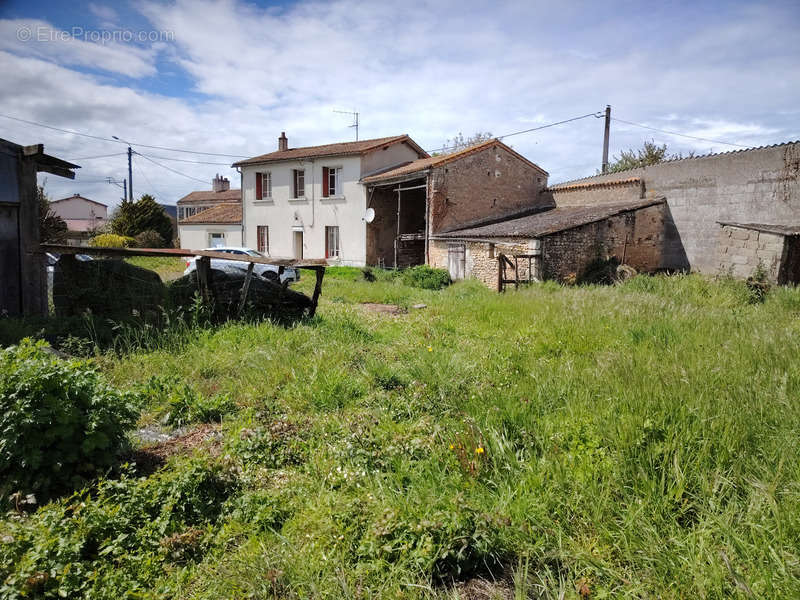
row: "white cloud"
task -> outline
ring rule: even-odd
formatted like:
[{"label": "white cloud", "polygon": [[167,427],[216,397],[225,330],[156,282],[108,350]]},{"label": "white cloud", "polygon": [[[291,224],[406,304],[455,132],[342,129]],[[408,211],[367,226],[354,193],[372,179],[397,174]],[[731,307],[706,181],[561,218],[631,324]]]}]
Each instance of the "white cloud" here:
[{"label": "white cloud", "polygon": [[77,27],[73,30],[58,29],[43,20],[19,19],[15,20],[0,20],[0,50],[5,50],[24,56],[33,56],[64,65],[97,69],[137,78],[156,74],[155,50],[113,41],[91,41],[99,38],[102,32],[92,31]]},{"label": "white cloud", "polygon": [[[156,30],[175,31],[175,41],[142,48],[126,46],[108,48],[87,42],[46,46],[13,42],[13,21],[0,22],[2,71],[7,81],[0,95],[5,112],[67,128],[128,138],[144,143],[252,156],[274,149],[279,132],[285,130],[293,146],[350,139],[349,117],[331,112],[334,108],[359,110],[362,138],[408,132],[425,148],[436,148],[458,132],[492,131],[497,136],[603,109],[611,103],[613,116],[663,129],[755,146],[800,137],[794,117],[800,74],[796,68],[799,16],[789,10],[718,9],[706,20],[694,16],[637,14],[626,4],[598,14],[587,5],[509,2],[486,5],[451,1],[410,3],[310,2],[264,9],[237,0],[152,2],[136,5]],[[603,120],[591,118],[506,140],[551,173],[552,182],[590,174],[600,166]],[[118,150],[117,146],[1,122],[0,127],[28,143],[44,141],[69,152],[64,157],[89,156]],[[190,80],[186,98],[171,98],[70,69],[87,66],[138,77],[156,74],[166,83],[177,74]],[[146,185],[169,202],[202,185],[139,159],[134,179],[137,194]],[[709,144],[616,123],[612,126],[611,155],[649,139],[668,144],[671,152],[708,151]],[[81,177],[125,176],[125,157],[87,162]],[[235,180],[239,177],[225,166],[162,162],[206,182],[218,171]],[[182,158],[204,160],[202,156],[171,154]]]},{"label": "white cloud", "polygon": [[90,2],[87,7],[91,13],[99,19],[99,23],[101,27],[116,28],[119,18],[115,9],[110,6],[96,3]]}]

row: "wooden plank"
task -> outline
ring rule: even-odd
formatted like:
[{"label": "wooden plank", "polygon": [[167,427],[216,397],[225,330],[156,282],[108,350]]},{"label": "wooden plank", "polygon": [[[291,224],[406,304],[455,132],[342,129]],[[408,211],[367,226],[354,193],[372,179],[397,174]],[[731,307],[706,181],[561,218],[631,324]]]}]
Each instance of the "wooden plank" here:
[{"label": "wooden plank", "polygon": [[204,302],[209,303],[211,299],[211,292],[210,288],[211,284],[211,278],[210,259],[207,257],[200,257],[196,262],[196,268],[198,276],[198,285]]},{"label": "wooden plank", "polygon": [[201,256],[210,258],[240,262],[315,269],[319,267],[327,266],[327,259],[299,259],[276,257],[254,257],[247,255],[232,254],[214,251],[177,248],[162,248],[158,249],[144,248],[108,248],[80,247],[57,244],[41,244],[42,250],[57,252],[64,254],[86,254],[94,256],[112,256],[119,257],[142,256],[159,256],[180,258],[194,256]]},{"label": "wooden plank", "polygon": [[312,306],[308,317],[313,317],[316,311],[320,294],[321,294],[322,284],[325,272],[325,268],[317,268],[316,271],[316,281],[314,291],[312,297]]},{"label": "wooden plank", "polygon": [[240,302],[238,308],[237,315],[241,315],[242,312],[246,303],[246,300],[252,276],[254,265],[253,263],[249,263],[246,274],[242,289],[241,294]]}]

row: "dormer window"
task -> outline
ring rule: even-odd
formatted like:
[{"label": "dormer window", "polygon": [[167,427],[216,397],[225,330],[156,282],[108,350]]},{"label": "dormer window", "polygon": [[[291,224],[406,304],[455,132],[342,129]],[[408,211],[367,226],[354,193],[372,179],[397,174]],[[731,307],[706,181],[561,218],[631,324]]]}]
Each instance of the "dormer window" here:
[{"label": "dormer window", "polygon": [[323,167],[323,197],[330,197],[342,195],[341,182],[340,183],[341,167]]}]

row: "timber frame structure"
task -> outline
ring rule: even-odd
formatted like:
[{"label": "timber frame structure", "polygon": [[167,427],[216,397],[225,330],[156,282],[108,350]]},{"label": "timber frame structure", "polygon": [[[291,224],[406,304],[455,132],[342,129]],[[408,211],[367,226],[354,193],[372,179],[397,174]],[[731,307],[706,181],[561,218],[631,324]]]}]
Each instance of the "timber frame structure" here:
[{"label": "timber frame structure", "polygon": [[[311,300],[312,306],[308,317],[314,317],[317,308],[327,263],[324,259],[308,259],[264,258],[204,250],[197,250],[177,248],[151,249],[145,248],[104,248],[82,247],[48,244],[42,244],[42,250],[57,252],[67,256],[78,254],[124,258],[135,256],[151,256],[174,257],[197,256],[198,283],[202,297],[207,302],[213,300],[212,271],[210,264],[211,259],[249,263],[238,306],[238,314],[242,311],[246,303],[254,264],[266,264],[279,266],[279,273],[287,266],[315,271],[315,286]],[[288,283],[283,284],[284,290]]]}]

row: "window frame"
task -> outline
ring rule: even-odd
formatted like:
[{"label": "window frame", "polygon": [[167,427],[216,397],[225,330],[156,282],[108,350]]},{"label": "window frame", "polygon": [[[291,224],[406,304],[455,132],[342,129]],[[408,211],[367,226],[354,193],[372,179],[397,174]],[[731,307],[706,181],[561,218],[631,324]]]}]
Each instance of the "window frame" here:
[{"label": "window frame", "polygon": [[[340,259],[341,255],[341,242],[340,229],[338,225],[333,226],[325,226],[325,255],[326,259]],[[331,241],[332,236],[335,240],[335,244],[332,248]],[[330,251],[334,249],[334,253]]]},{"label": "window frame", "polygon": [[272,185],[271,170],[266,172],[259,172],[259,176],[261,177],[262,200],[267,200],[272,199]]},{"label": "window frame", "polygon": [[213,232],[209,231],[208,234],[208,246],[212,248],[219,247],[214,245],[213,241],[215,238],[215,236],[218,236],[217,239],[221,239],[223,243],[222,242],[221,246],[225,246],[225,232]]},{"label": "window frame", "polygon": [[[265,255],[269,256],[269,226],[265,225],[257,225],[257,251]],[[265,234],[263,241],[262,238],[262,234]],[[264,242],[262,245],[262,241]]]},{"label": "window frame", "polygon": [[[293,169],[293,198],[296,199],[305,198],[305,168],[301,169]],[[299,185],[301,179],[302,181],[302,194]]]}]

